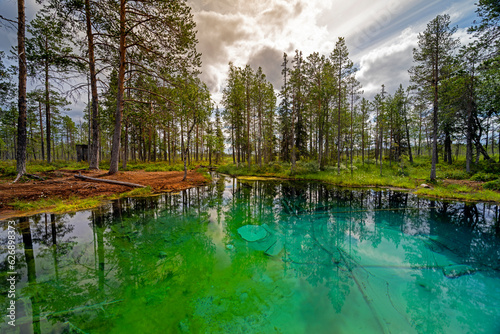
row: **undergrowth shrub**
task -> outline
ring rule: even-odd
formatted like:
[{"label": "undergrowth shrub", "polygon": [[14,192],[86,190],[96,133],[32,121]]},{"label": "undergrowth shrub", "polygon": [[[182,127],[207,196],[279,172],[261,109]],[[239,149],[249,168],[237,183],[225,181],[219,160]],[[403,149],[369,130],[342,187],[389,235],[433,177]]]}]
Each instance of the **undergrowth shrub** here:
[{"label": "undergrowth shrub", "polygon": [[483,186],[483,188],[491,190],[500,191],[500,179],[497,179],[497,180],[486,182]]},{"label": "undergrowth shrub", "polygon": [[464,180],[469,179],[471,174],[464,171],[456,170],[450,170],[452,171],[448,171],[443,174],[443,177],[447,179],[451,179]]},{"label": "undergrowth shrub", "polygon": [[499,178],[499,177],[498,173],[497,175],[490,173],[478,172],[480,173],[477,173],[470,178],[470,180],[475,181],[482,181],[484,182],[491,181],[495,180]]},{"label": "undergrowth shrub", "polygon": [[304,161],[298,161],[296,165],[296,174],[302,174],[317,173],[319,170],[319,166],[317,162],[315,161],[308,161],[310,162]]},{"label": "undergrowth shrub", "polygon": [[282,167],[280,163],[276,161],[273,161],[268,164],[269,171],[276,173],[281,171],[282,169]]}]

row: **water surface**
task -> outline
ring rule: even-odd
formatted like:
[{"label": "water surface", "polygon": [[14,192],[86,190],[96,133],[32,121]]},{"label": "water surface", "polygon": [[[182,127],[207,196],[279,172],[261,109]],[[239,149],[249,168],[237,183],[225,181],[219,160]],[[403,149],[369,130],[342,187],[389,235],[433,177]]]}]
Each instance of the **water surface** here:
[{"label": "water surface", "polygon": [[[2,333],[244,333],[500,333],[500,228],[498,207],[493,205],[430,201],[403,192],[343,189],[312,183],[261,181],[245,182],[219,177],[209,186],[149,198],[121,199],[94,210],[61,215],[43,214],[16,220],[17,320],[14,329],[3,320],[0,329]],[[8,304],[7,221],[3,221],[0,236],[0,264],[2,271],[0,303],[4,320]],[[253,242],[246,242],[237,231],[244,225],[257,225],[265,229],[266,238]]]}]

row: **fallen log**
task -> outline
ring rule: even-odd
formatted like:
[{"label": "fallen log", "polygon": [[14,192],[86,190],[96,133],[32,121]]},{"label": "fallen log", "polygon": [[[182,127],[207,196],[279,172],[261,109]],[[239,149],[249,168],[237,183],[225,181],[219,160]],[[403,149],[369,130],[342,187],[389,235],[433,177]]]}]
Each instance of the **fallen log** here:
[{"label": "fallen log", "polygon": [[46,179],[44,178],[34,174],[25,174],[27,177],[43,181]]},{"label": "fallen log", "polygon": [[94,181],[107,183],[121,185],[132,187],[142,188],[146,188],[146,186],[138,184],[113,180],[103,179],[95,178],[79,175],[74,175],[74,177],[80,179],[85,180],[89,180]]}]

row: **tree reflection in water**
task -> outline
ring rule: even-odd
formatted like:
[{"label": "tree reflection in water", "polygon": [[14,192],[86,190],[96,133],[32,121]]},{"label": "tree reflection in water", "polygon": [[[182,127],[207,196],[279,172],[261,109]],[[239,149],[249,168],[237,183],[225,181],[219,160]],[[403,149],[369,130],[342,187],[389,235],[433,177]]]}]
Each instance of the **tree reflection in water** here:
[{"label": "tree reflection in water", "polygon": [[[404,192],[342,189],[309,182],[243,181],[215,175],[213,185],[149,198],[121,199],[94,210],[64,215],[38,215],[18,220],[19,243],[18,262],[20,278],[18,282],[20,312],[19,324],[30,333],[75,331],[116,333],[165,331],[170,332],[345,332],[362,331],[367,333],[392,332],[498,331],[493,319],[500,317],[500,284],[499,209],[496,205],[429,201]],[[264,251],[269,245],[245,242],[238,234],[238,228],[248,224],[265,226],[270,242],[282,242],[283,250],[275,257],[265,255]],[[8,302],[6,296],[0,296],[2,308]],[[8,235],[2,232],[0,237],[3,243]],[[1,257],[6,259],[6,249],[1,249]]]}]

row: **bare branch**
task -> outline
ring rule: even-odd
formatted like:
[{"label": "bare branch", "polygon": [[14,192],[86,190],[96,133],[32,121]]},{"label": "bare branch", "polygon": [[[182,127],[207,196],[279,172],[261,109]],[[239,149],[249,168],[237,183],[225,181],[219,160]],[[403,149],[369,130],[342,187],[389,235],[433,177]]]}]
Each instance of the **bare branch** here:
[{"label": "bare branch", "polygon": [[4,17],[5,16],[0,15],[0,19],[8,22],[14,25],[18,25],[18,21],[9,19]]}]

